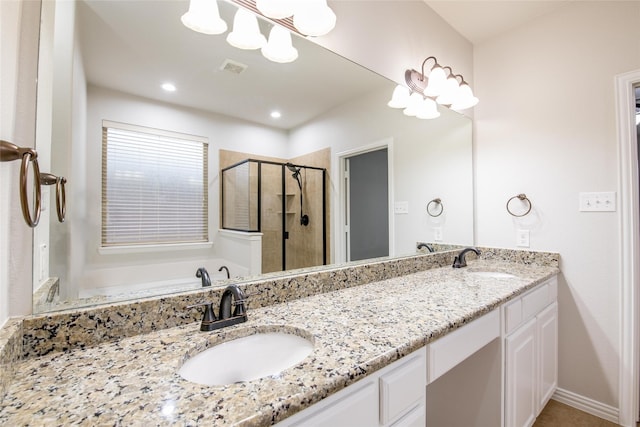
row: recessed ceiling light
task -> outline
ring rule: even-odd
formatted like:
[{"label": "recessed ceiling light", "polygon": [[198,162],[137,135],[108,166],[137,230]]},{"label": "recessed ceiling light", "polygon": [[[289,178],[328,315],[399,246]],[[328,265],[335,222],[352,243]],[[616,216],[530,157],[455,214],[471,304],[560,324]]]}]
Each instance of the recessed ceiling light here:
[{"label": "recessed ceiling light", "polygon": [[162,89],[168,92],[172,92],[176,91],[176,87],[174,84],[170,83],[166,82],[168,83],[163,83],[161,87],[162,87]]},{"label": "recessed ceiling light", "polygon": [[277,119],[281,117],[281,113],[278,111],[272,111],[270,115],[271,115],[272,118]]}]

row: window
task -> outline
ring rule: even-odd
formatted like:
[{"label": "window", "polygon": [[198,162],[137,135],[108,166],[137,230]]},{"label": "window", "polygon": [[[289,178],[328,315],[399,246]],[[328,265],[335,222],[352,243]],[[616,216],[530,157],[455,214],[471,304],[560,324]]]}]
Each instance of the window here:
[{"label": "window", "polygon": [[102,167],[102,246],[149,245],[208,242],[208,142],[206,138],[143,127],[112,122],[104,120],[103,124]]}]

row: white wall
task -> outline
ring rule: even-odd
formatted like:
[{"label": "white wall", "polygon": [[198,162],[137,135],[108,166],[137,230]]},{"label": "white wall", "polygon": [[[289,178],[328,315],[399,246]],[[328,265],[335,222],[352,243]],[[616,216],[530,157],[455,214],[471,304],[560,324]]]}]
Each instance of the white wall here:
[{"label": "white wall", "polygon": [[[471,123],[469,118],[445,109],[440,118],[432,120],[422,120],[404,115],[401,110],[390,109],[387,105],[393,86],[336,108],[291,132],[290,139],[292,157],[330,147],[333,155],[331,191],[334,196],[340,192],[338,166],[336,157],[339,153],[365,147],[388,140],[393,141],[393,194],[395,201],[409,202],[409,214],[394,214],[395,228],[393,254],[400,255],[415,253],[416,241],[434,241],[434,227],[441,227],[444,243],[473,245],[473,205]],[[445,209],[442,215],[436,218],[429,217],[426,212],[426,203],[435,198],[442,198]],[[339,205],[338,197],[334,197],[333,204],[336,209]],[[340,240],[332,238],[332,245]]]},{"label": "white wall", "polygon": [[219,175],[218,150],[222,149],[249,152],[286,158],[287,150],[287,135],[284,131],[253,124],[223,116],[170,105],[90,85],[87,91],[86,145],[83,160],[72,164],[85,164],[85,171],[78,178],[87,187],[82,201],[83,209],[75,209],[72,247],[84,247],[82,257],[75,253],[66,259],[81,260],[71,266],[71,282],[77,285],[81,292],[95,288],[121,286],[132,283],[142,283],[193,277],[197,268],[203,266],[214,273],[221,264],[227,264],[232,275],[248,275],[249,271],[241,271],[239,266],[228,263],[216,245],[209,249],[197,249],[177,251],[144,253],[99,253],[101,222],[101,199],[102,119],[207,137],[209,141],[209,204],[211,237],[215,240],[219,225]]},{"label": "white wall", "polygon": [[[475,48],[475,91],[481,101],[475,109],[477,245],[514,247],[517,228],[530,229],[532,249],[560,251],[562,272],[559,291],[559,388],[595,400],[603,410],[617,409],[618,400],[620,278],[619,273],[619,226],[616,213],[582,213],[578,211],[578,192],[617,191],[617,146],[614,95],[614,75],[640,68],[640,3],[577,1],[497,38],[485,42]],[[535,209],[528,218],[517,222],[506,213],[505,204],[509,197],[522,192],[527,193]]]},{"label": "white wall", "polygon": [[[38,27],[40,2],[19,2],[10,0],[0,2],[1,43],[2,59],[0,63],[0,138],[14,143],[20,146],[33,147],[35,134],[35,92],[38,33],[31,30]],[[31,313],[31,243],[32,233],[22,218],[18,193],[19,162],[0,163],[0,325],[4,324],[9,316]]]}]

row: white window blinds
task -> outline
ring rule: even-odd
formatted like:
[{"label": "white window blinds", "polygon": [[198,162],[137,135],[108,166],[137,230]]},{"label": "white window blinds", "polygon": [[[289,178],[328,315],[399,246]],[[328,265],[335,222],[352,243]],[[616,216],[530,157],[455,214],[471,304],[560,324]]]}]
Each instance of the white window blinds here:
[{"label": "white window blinds", "polygon": [[145,245],[206,242],[208,238],[208,143],[207,138],[112,122],[104,120],[103,126],[102,171],[102,246]]}]

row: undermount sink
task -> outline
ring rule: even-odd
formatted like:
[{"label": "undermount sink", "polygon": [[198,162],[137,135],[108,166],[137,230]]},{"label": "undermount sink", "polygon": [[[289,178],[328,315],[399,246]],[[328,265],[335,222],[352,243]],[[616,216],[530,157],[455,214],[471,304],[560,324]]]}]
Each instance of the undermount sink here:
[{"label": "undermount sink", "polygon": [[299,363],[313,351],[313,343],[309,340],[296,335],[279,332],[264,332],[220,343],[187,359],[179,371],[179,375],[186,380],[203,385],[223,385],[249,381],[278,374],[284,370]]},{"label": "undermount sink", "polygon": [[497,271],[478,271],[472,270],[468,273],[482,278],[493,278],[497,279],[506,278],[513,278],[518,277],[510,273],[501,272]]}]

